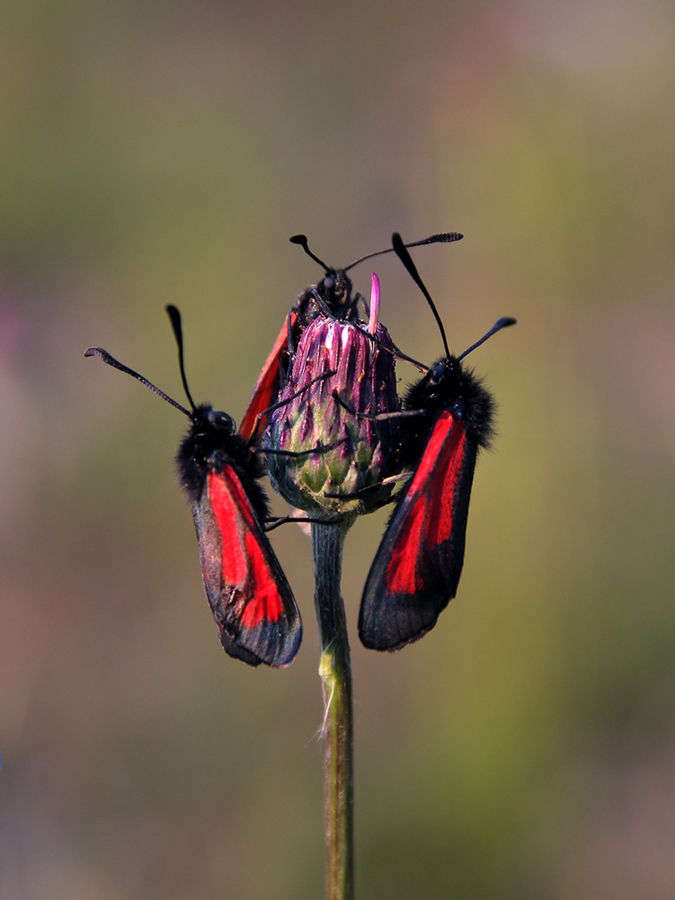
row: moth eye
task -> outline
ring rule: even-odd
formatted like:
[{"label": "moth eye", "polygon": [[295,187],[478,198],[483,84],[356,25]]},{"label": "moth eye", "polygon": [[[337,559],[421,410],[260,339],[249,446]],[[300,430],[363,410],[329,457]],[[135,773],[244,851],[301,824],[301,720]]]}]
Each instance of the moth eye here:
[{"label": "moth eye", "polygon": [[226,430],[230,433],[234,433],[236,429],[236,424],[229,414],[219,411],[212,410],[208,413],[207,418],[210,424],[220,427]]},{"label": "moth eye", "polygon": [[323,282],[323,286],[326,291],[332,291],[335,287],[336,283],[335,276],[330,275],[325,278]]}]

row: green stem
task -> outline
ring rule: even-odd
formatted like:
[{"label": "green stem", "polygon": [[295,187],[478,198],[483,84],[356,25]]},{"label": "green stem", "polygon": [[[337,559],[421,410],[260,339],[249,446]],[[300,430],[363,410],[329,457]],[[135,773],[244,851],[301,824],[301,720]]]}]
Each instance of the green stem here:
[{"label": "green stem", "polygon": [[343,601],[340,592],[342,556],[346,528],[334,525],[312,524],[312,539],[315,581],[315,602],[319,627],[321,654],[319,673],[323,681],[325,754],[325,826],[327,859],[326,900],[352,900],[354,894],[353,875],[353,745],[352,682],[349,647]]}]

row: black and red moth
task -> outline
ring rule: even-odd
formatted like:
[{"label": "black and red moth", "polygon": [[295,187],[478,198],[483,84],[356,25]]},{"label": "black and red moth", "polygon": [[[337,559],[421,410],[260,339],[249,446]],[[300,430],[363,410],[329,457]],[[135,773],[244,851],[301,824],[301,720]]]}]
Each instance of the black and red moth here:
[{"label": "black and red moth", "polygon": [[264,523],[270,517],[266,497],[258,479],[265,473],[261,458],[247,438],[236,432],[235,422],[227,413],[215,411],[209,404],[195,405],[188,388],[183,365],[183,344],[180,314],[176,307],[166,306],[178,345],[181,378],[191,409],[187,410],[139,374],[120,363],[102,348],[89,348],[84,356],[97,356],[109,365],[133,376],[186,415],[191,421],[189,430],[180,443],[176,458],[180,481],[190,503],[198,539],[203,582],[222,646],[229,655],[253,666],[263,663],[275,667],[284,667],[292,662],[300,646],[302,635],[301,617],[288,582],[265,534]]},{"label": "black and red moth", "polygon": [[440,327],[446,354],[432,365],[418,382],[412,385],[404,399],[402,412],[390,414],[400,418],[400,458],[403,469],[412,469],[412,477],[400,495],[368,575],[361,603],[358,626],[360,639],[366,647],[378,650],[396,650],[421,637],[435,625],[439,615],[455,595],[462,570],[470,495],[478,450],[488,446],[493,432],[493,399],[477,377],[462,365],[463,358],[501,328],[514,324],[516,319],[502,317],[480,341],[458,356],[450,355],[443,327],[433,302],[400,236],[394,233],[393,248],[425,295]]},{"label": "black and red moth", "polygon": [[[251,439],[257,430],[264,431],[266,423],[265,411],[273,406],[282,387],[281,370],[297,348],[302,331],[321,314],[328,314],[332,317],[345,321],[356,321],[358,301],[363,299],[360,293],[352,296],[352,283],[346,272],[366,260],[392,251],[391,247],[364,256],[342,269],[335,269],[328,266],[310,251],[306,235],[299,234],[289,238],[292,243],[302,246],[306,253],[325,270],[324,278],[316,284],[311,285],[301,292],[294,303],[282,328],[265,362],[238,431],[244,438]],[[411,247],[435,243],[447,243],[462,239],[462,235],[455,232],[438,233],[407,245]]]}]

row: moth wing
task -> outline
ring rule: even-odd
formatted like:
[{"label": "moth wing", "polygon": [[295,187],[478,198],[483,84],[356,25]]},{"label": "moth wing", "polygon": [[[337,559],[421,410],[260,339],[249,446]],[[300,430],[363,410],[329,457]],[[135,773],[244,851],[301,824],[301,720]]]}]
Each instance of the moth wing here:
[{"label": "moth wing", "polygon": [[301,617],[289,584],[255,513],[238,474],[231,466],[226,466],[221,472],[209,472],[201,499],[192,507],[199,544],[202,573],[206,593],[218,630],[221,644],[228,654],[254,666],[263,663],[275,667],[285,667],[293,661],[302,639]]},{"label": "moth wing", "polygon": [[[252,439],[257,417],[275,403],[280,389],[280,362],[288,347],[288,324],[284,324],[264,364],[239,428],[239,434],[247,440]],[[296,311],[291,311],[291,318],[290,326],[293,331],[297,320]],[[259,424],[259,430],[264,432],[266,417]]]},{"label": "moth wing", "polygon": [[440,613],[455,596],[463,564],[468,509],[478,446],[468,437],[464,421],[445,410],[437,421],[407,490],[395,508],[370,570],[364,590],[359,617],[359,637],[366,647],[379,650],[395,650],[421,637],[434,626]]}]

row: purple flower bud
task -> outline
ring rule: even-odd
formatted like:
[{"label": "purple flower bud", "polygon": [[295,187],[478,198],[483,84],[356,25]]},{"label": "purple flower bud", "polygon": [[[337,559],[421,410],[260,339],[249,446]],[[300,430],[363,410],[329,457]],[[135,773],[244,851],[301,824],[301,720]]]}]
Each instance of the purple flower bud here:
[{"label": "purple flower bud", "polygon": [[298,458],[268,454],[268,470],[273,487],[292,505],[318,517],[350,516],[373,511],[389,500],[392,485],[381,485],[382,479],[396,472],[397,440],[395,420],[373,421],[358,414],[374,415],[398,410],[393,345],[386,329],[379,322],[379,281],[374,273],[369,324],[344,322],[322,316],[314,320],[302,333],[287,381],[279,397],[280,402],[302,391],[298,396],[271,413],[265,438],[266,448],[300,453],[318,448],[316,452]]}]

